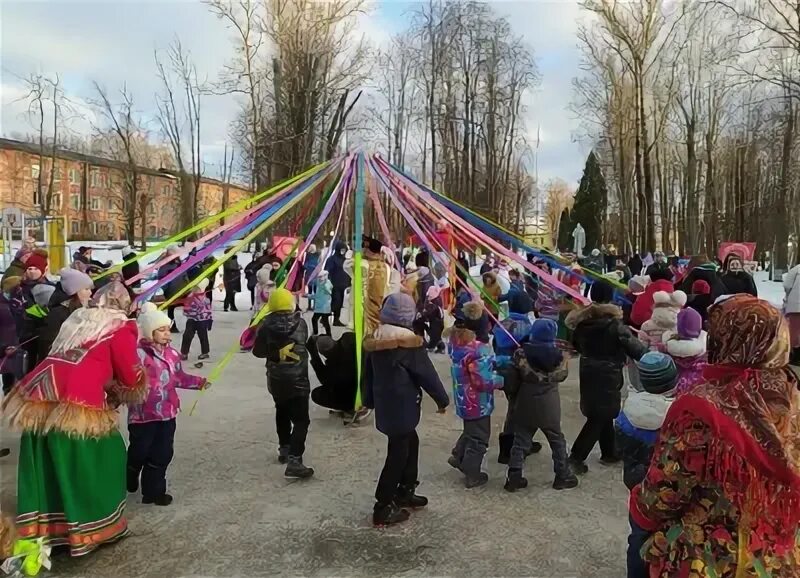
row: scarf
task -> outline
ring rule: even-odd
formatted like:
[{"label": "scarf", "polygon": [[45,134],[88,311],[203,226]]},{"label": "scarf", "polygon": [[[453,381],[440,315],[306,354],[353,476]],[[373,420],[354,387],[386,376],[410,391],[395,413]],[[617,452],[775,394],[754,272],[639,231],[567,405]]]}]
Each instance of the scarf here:
[{"label": "scarf", "polygon": [[681,431],[699,420],[712,430],[712,440],[707,449],[704,465],[697,474],[702,482],[718,485],[740,511],[742,523],[749,525],[751,547],[760,542],[773,543],[777,554],[788,552],[794,545],[795,533],[800,523],[800,394],[797,389],[797,379],[788,368],[789,346],[788,328],[779,311],[766,302],[748,295],[737,295],[709,308],[708,366],[703,371],[704,380],[674,402],[667,420],[674,431]]}]

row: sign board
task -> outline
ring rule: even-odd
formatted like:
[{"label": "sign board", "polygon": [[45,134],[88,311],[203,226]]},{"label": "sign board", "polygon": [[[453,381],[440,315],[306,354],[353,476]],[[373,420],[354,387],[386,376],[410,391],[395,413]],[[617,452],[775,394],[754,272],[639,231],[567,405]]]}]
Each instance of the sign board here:
[{"label": "sign board", "polygon": [[757,271],[758,263],[754,260],[756,245],[754,242],[722,242],[718,249],[718,257],[724,264],[725,260],[729,255],[734,254],[742,258],[744,270],[751,274]]},{"label": "sign board", "polygon": [[290,237],[274,235],[272,239],[273,252],[277,255],[277,257],[283,261],[289,255],[297,240],[295,237]]}]

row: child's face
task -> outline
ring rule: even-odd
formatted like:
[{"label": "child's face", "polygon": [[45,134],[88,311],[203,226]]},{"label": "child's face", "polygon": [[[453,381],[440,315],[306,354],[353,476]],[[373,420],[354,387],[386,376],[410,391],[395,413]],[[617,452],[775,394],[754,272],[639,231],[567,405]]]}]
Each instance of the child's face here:
[{"label": "child's face", "polygon": [[171,333],[169,324],[155,329],[152,336],[153,342],[159,345],[165,345],[171,342]]}]

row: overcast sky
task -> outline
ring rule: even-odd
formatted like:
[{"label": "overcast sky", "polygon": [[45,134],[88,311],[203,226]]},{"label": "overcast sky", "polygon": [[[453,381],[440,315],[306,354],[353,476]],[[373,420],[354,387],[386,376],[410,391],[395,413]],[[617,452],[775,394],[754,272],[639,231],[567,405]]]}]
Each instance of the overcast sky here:
[{"label": "overcast sky", "polygon": [[[153,57],[154,50],[166,47],[176,35],[191,52],[201,76],[213,81],[231,54],[231,38],[223,23],[216,18],[197,0],[0,0],[0,135],[34,132],[24,114],[25,104],[19,100],[25,93],[20,78],[37,71],[60,74],[68,97],[85,113],[81,103],[92,96],[91,82],[95,80],[113,92],[125,82],[133,93],[139,110],[147,117],[153,117],[153,95],[158,89]],[[540,126],[539,172],[541,181],[557,176],[575,184],[580,177],[588,146],[574,141],[579,124],[567,108],[572,97],[571,80],[578,72],[579,57],[575,33],[580,12],[575,1],[491,1],[496,12],[509,17],[516,32],[524,37],[534,50],[543,81],[528,106],[527,127],[533,143]],[[233,96],[213,96],[203,100],[202,121],[203,154],[210,165],[220,162],[229,124],[239,107]],[[373,43],[380,43],[406,26],[406,14],[414,3],[379,0],[370,14],[360,20],[360,30]],[[90,130],[88,122],[75,121],[74,130]],[[216,167],[208,166],[207,173],[216,173]]]}]

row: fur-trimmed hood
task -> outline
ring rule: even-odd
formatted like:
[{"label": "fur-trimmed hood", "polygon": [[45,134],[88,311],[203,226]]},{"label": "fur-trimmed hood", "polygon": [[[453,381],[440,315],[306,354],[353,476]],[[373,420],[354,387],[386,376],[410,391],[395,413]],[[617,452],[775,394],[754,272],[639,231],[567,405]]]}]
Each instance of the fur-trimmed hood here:
[{"label": "fur-trimmed hood", "polygon": [[585,307],[571,311],[566,317],[564,323],[569,329],[574,330],[580,324],[586,321],[593,320],[597,320],[605,318],[612,319],[622,319],[622,312],[621,308],[614,304],[609,303],[605,304],[595,304],[593,303]]},{"label": "fur-trimmed hood", "polygon": [[411,349],[423,346],[423,339],[419,336],[409,329],[397,326],[381,324],[375,331],[371,337],[364,340],[363,348],[369,352],[404,348]]},{"label": "fur-trimmed hood", "polygon": [[659,430],[663,424],[667,412],[674,398],[663,394],[652,394],[645,392],[631,392],[624,403],[623,412],[633,426],[641,429],[653,431]]},{"label": "fur-trimmed hood", "polygon": [[666,331],[663,336],[663,341],[665,345],[667,353],[676,358],[695,358],[705,355],[707,351],[707,333],[703,330],[698,337],[693,339],[679,339],[676,333],[672,331]]}]

